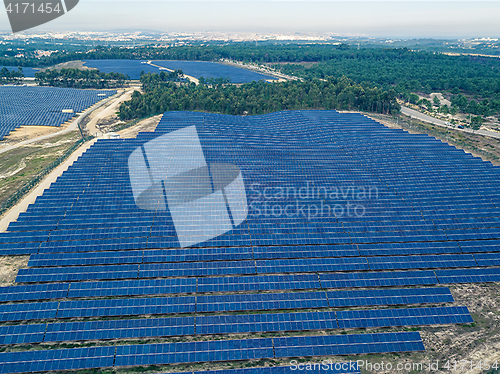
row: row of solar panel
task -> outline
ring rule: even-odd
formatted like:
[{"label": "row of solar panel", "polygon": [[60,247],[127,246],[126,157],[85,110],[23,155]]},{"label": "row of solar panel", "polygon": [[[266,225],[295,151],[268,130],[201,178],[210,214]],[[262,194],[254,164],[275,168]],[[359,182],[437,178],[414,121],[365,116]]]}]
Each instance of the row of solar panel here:
[{"label": "row of solar panel", "polygon": [[[2,86],[0,89],[0,105],[2,109],[0,116],[0,140],[11,131],[21,126],[30,125],[55,126],[59,126],[78,113],[104,99],[117,93],[113,90],[82,90],[66,88],[42,87],[22,87]],[[72,113],[61,113],[65,109],[71,109]]]},{"label": "row of solar panel", "polygon": [[[17,221],[9,225],[9,231],[20,232],[47,230],[51,230],[51,235],[46,240],[51,241],[113,238],[118,237],[116,228],[123,227],[122,236],[132,237],[143,236],[168,236],[160,232],[155,232],[154,229],[160,227],[150,215],[143,215],[136,209],[131,210],[134,216],[142,217],[139,228],[144,232],[138,232],[137,227],[128,227],[133,221],[124,217],[116,217],[112,220],[89,216],[85,217],[80,214],[54,215],[53,205],[59,207],[72,202],[67,206],[71,212],[78,208],[102,203],[111,208],[112,204],[120,203],[121,211],[125,208],[123,203],[124,199],[130,199],[129,203],[132,208],[136,206],[130,195],[126,185],[121,193],[108,194],[98,191],[101,195],[100,200],[93,199],[87,200],[84,196],[80,195],[76,206],[78,195],[62,197],[62,195],[37,200],[37,204],[45,206],[50,214],[50,221],[34,222],[26,218],[39,214],[33,211],[28,215],[20,216]],[[366,232],[431,231],[438,229],[441,234],[443,229],[452,236],[453,230],[487,228],[498,228],[500,224],[498,217],[483,217],[473,220],[465,218],[461,219],[425,220],[418,213],[405,219],[349,221],[340,218],[338,222],[334,221],[332,217],[319,217],[324,225],[318,227],[318,222],[308,222],[309,225],[302,224],[295,227],[296,232],[316,232],[323,230],[356,234]],[[413,208],[409,206],[403,208],[404,203],[400,203],[397,207],[393,206],[396,202],[390,200],[391,204],[381,204],[380,198],[375,203],[364,202],[365,214],[371,214],[381,210],[387,211],[402,210],[409,213]],[[250,233],[261,233],[271,228],[276,232],[285,233],[293,228],[283,227],[282,222],[277,222],[270,227],[250,225],[248,229]],[[103,225],[92,230],[76,229],[68,226],[86,223],[96,223],[100,221]],[[436,200],[435,204],[441,208],[440,213],[449,209],[443,204],[453,204],[442,200]],[[477,212],[481,206],[481,200],[471,200],[470,205]],[[253,209],[265,209],[257,203],[252,202]],[[464,209],[463,204],[454,203],[454,209]],[[281,206],[286,206],[287,201],[279,200]],[[335,206],[336,202],[329,200],[329,206]],[[426,214],[426,209],[419,208],[422,214]],[[337,204],[346,204],[343,200]]]},{"label": "row of solar panel", "polygon": [[298,259],[290,259],[255,261],[227,261],[155,263],[136,265],[116,265],[51,267],[20,269],[16,278],[16,283],[55,282],[115,279],[189,277],[227,275],[262,274],[329,272],[349,272],[363,270],[392,270],[415,269],[461,268],[470,267],[488,267],[500,265],[500,253],[486,253],[480,254],[431,255],[419,256],[348,257],[342,258]]},{"label": "row of solar panel", "polygon": [[[460,238],[456,237],[452,240],[430,236],[406,235],[377,237],[361,239],[352,241],[348,235],[343,237],[326,233],[314,235],[304,234],[302,238],[293,239],[289,236],[283,235],[254,235],[250,238],[249,234],[235,235],[227,235],[195,247],[230,247],[234,246],[247,247],[251,246],[255,248],[273,246],[303,246],[307,247],[316,246],[355,245],[373,246],[384,245],[388,246],[393,245],[404,247],[418,242],[423,248],[430,243],[438,241],[456,244],[466,243],[462,252],[493,252],[498,251],[498,243],[488,243],[498,241],[498,233],[492,232],[487,233],[470,230],[464,230],[459,233]],[[113,239],[62,241],[54,242],[38,241],[36,231],[22,233],[26,239],[19,239],[18,232],[6,233],[14,235],[5,239],[0,250],[0,255],[23,255],[53,253],[111,251],[150,249],[177,249],[179,245],[177,238],[173,236],[141,237],[128,237]],[[407,251],[403,249],[390,252],[378,253],[369,249],[359,254],[365,256],[374,255],[401,254],[461,253],[457,246],[455,250],[423,249],[416,249]],[[275,254],[262,251],[255,254],[253,258],[288,258],[279,251]],[[309,254],[296,253],[297,257],[316,256],[313,251]],[[28,242],[17,242],[20,240],[31,240]],[[474,246],[467,245],[472,242],[476,242]],[[93,222],[97,228],[101,224]],[[481,249],[484,243],[485,248]]]},{"label": "row of solar panel", "polygon": [[[305,216],[276,215],[276,210],[281,206],[287,206],[283,201],[274,211],[269,210],[267,215],[261,214],[261,218],[265,218],[270,223],[279,223],[280,216],[290,222],[324,222],[341,232],[350,232],[355,235],[365,232],[386,232],[409,231],[411,225],[418,231],[430,230],[435,231],[442,235],[445,228],[451,236],[453,230],[498,227],[492,218],[499,216],[498,208],[491,209],[481,208],[479,201],[471,202],[469,210],[459,204],[455,205],[455,209],[447,209],[437,210],[443,202],[436,200],[436,210],[427,211],[423,209],[415,212],[411,206],[404,208],[396,208],[389,206],[376,205],[367,201],[363,201],[363,215],[358,217],[340,215],[340,211],[330,211],[337,205],[329,200],[330,215],[326,214],[327,207],[325,206],[324,214],[316,214],[309,219]],[[45,202],[41,200],[15,223],[9,226],[9,231],[21,232],[43,230],[43,225],[47,225],[47,229],[52,231],[78,229],[77,225],[88,225],[88,228],[116,228],[121,226],[130,226],[131,221],[118,216],[110,220],[94,218],[95,210],[101,210],[103,205],[108,208],[105,212],[116,211],[119,215],[127,212],[132,216],[137,218],[139,225],[150,230],[155,221],[136,207],[128,191],[128,186],[112,186],[123,189],[121,193],[116,193],[111,197],[103,196],[100,201],[92,200],[87,200],[81,191],[75,191],[74,196],[58,197],[52,202]],[[393,221],[393,225],[385,224],[374,225],[368,228],[360,225],[350,225],[351,222],[372,222],[377,220],[382,221]],[[25,218],[38,215],[47,212],[51,221],[34,223]],[[472,216],[489,222],[468,222],[462,226],[447,221],[454,219],[466,220]],[[67,240],[73,238],[65,236],[66,232],[60,232],[58,236],[46,237],[45,240]],[[253,202],[249,214],[258,213],[257,208],[261,209],[261,213],[265,213],[265,207]],[[96,233],[88,239],[96,239],[108,237],[113,233]],[[422,227],[422,219],[426,220],[432,227]],[[86,192],[93,193],[105,194],[101,189]],[[340,222],[336,226],[330,223],[336,219]],[[258,229],[251,228],[251,233],[259,233]],[[150,236],[159,236],[159,233],[152,232]],[[490,198],[498,204],[498,197]],[[64,217],[56,217],[54,213],[58,213]],[[91,226],[100,222],[103,226]],[[138,234],[131,232],[127,236],[133,236]],[[344,206],[346,202],[341,200],[340,205]],[[403,221],[410,221],[407,226]],[[401,203],[395,200],[392,204]],[[75,205],[77,198],[80,203]],[[88,213],[88,218],[82,215]],[[439,229],[435,230],[434,225]]]},{"label": "row of solar panel", "polygon": [[155,295],[218,292],[242,292],[280,290],[300,290],[328,288],[385,287],[402,286],[431,285],[438,284],[500,282],[500,268],[484,268],[482,269],[467,269],[424,271],[402,271],[324,274],[277,275],[201,278],[148,279],[67,283],[53,283],[0,287],[0,302],[24,301],[37,300],[71,298],[89,298],[117,296]]},{"label": "row of solar panel", "polygon": [[366,328],[447,324],[465,324],[474,322],[467,307],[454,307],[367,310],[344,311],[242,315],[224,315],[171,318],[134,319],[78,322],[0,326],[0,345],[72,341],[143,338],[149,338],[169,336],[255,333],[287,331],[327,330],[341,328]]},{"label": "row of solar panel", "polygon": [[0,322],[41,319],[97,317],[137,315],[190,313],[265,310],[298,309],[384,305],[395,305],[455,302],[449,289],[444,287],[433,288],[392,289],[312,292],[214,295],[170,297],[83,300],[52,302],[44,302],[5,304],[0,306]]},{"label": "row of solar panel", "polygon": [[[171,231],[165,233],[154,231],[161,226],[157,219],[138,210],[126,186],[114,186],[122,188],[121,194],[117,192],[109,196],[101,190],[86,192],[102,194],[101,200],[88,199],[79,191],[72,196],[56,196],[53,200],[39,199],[36,204],[38,210],[32,209],[9,226],[9,231],[18,233],[21,237],[17,242],[22,242],[22,233],[29,231],[42,231],[45,224],[49,227],[45,230],[51,230],[51,234],[43,239],[49,241],[116,238],[118,228],[122,227],[122,234],[128,237],[149,236],[165,236],[172,235]],[[351,220],[338,214],[337,222],[333,213],[329,215],[316,214],[308,219],[304,216],[276,214],[276,210],[287,206],[290,202],[280,200],[273,204],[279,204],[277,209],[267,201],[267,209],[275,209],[266,213],[266,204],[251,201],[250,216],[259,208],[268,225],[257,226],[251,223],[247,229],[252,234],[264,233],[271,229],[276,233],[284,234],[294,228],[283,226],[285,222],[277,220],[281,216],[290,219],[288,226],[296,226],[295,232],[327,232],[350,233],[354,236],[362,236],[367,233],[394,233],[404,231],[428,232],[438,235],[448,234],[454,236],[456,230],[465,229],[469,230],[491,228],[499,228],[498,208],[487,209],[478,201],[471,201],[467,210],[477,214],[488,213],[487,217],[478,217],[473,222],[465,217],[460,219],[429,217],[425,220],[421,216],[429,214],[423,209],[418,212],[412,212],[414,208],[410,206],[406,207],[400,201],[392,201],[388,204],[374,203],[363,201],[363,219]],[[129,226],[133,223],[131,219],[119,215],[110,220],[105,217],[94,217],[91,211],[87,217],[81,213],[105,204],[110,210],[120,210],[121,214],[128,212],[137,219],[140,231]],[[438,199],[435,204],[441,208],[438,212],[430,211],[432,215],[446,213],[450,214],[452,210],[442,206],[446,203]],[[36,223],[30,218],[42,213],[47,213],[49,221]],[[79,229],[71,226],[86,223],[91,224],[100,223],[104,226],[86,229]],[[337,202],[329,200],[327,209],[331,210],[336,204],[345,205],[348,201],[341,200]],[[456,203],[454,211],[462,213],[466,207]],[[65,216],[63,212],[57,212],[56,207],[68,209]],[[381,218],[388,213],[393,214],[398,217]],[[373,215],[373,220],[367,219]]]},{"label": "row of solar panel", "polygon": [[355,257],[362,256],[407,255],[456,253],[493,252],[500,252],[500,240],[488,240],[490,241],[446,242],[414,243],[382,244],[374,245],[334,245],[312,246],[243,247],[221,248],[196,248],[169,250],[118,251],[36,254],[30,256],[28,267],[45,267],[91,265],[122,264],[168,262],[186,262],[209,261],[295,258]]},{"label": "row of solar panel", "polygon": [[423,351],[424,347],[418,332],[404,332],[400,333],[389,333],[346,335],[335,335],[254,339],[170,343],[63,349],[0,353],[0,373],[13,373],[112,367],[146,365],[157,365],[179,363],[209,362],[304,356],[315,356]]}]

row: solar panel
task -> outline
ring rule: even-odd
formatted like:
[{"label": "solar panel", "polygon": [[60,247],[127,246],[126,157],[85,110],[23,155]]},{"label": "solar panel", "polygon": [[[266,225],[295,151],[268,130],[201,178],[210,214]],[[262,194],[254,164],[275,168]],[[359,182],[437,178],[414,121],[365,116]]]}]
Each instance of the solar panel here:
[{"label": "solar panel", "polygon": [[29,320],[40,319],[55,318],[59,302],[43,302],[41,303],[28,303],[6,304],[0,305],[0,322],[14,321]]},{"label": "solar panel", "polygon": [[390,270],[395,269],[419,269],[442,268],[465,267],[473,267],[478,265],[472,255],[468,254],[456,254],[452,255],[437,255],[415,256],[398,256],[376,257],[369,257],[368,262],[371,270],[381,270],[386,269]]},{"label": "solar panel", "polygon": [[389,272],[377,272],[349,273],[319,274],[320,281],[323,288],[338,288],[361,287],[374,287],[397,286],[428,285],[439,284],[434,271],[391,271]]},{"label": "solar panel", "polygon": [[292,357],[359,354],[374,353],[402,352],[423,351],[424,347],[418,332],[405,332],[401,333],[360,334],[350,335],[333,335],[292,337],[274,338],[275,357]]},{"label": "solar panel", "polygon": [[184,335],[194,335],[194,317],[183,317],[181,318],[161,318],[139,319],[113,320],[81,322],[56,323],[48,324],[44,340],[46,342],[68,341],[91,340],[122,339],[128,339],[154,337]]},{"label": "solar panel", "polygon": [[116,353],[115,366],[148,365],[170,364],[179,363],[202,362],[231,361],[236,360],[274,358],[272,339],[247,339],[245,340],[232,340],[189,342],[119,346],[116,347]]},{"label": "solar panel", "polygon": [[500,281],[500,268],[485,268],[481,269],[464,269],[442,270],[436,270],[436,274],[439,280],[439,282],[444,284],[451,283],[473,283],[492,282],[496,282]]},{"label": "solar panel", "polygon": [[[29,268],[19,272],[16,282],[33,283],[0,288],[0,314],[5,321],[36,321],[35,325],[1,326],[5,344],[40,342],[46,325],[45,342],[52,342],[147,338],[211,334],[327,330],[338,328],[373,328],[471,322],[467,309],[443,305],[454,301],[448,288],[393,288],[457,282],[500,281],[498,258],[499,169],[426,135],[409,134],[401,130],[389,129],[359,114],[342,114],[332,111],[289,111],[259,116],[236,117],[204,113],[166,112],[154,132],[140,134],[134,139],[99,139],[9,227],[9,231],[0,235],[3,254],[31,254]],[[137,149],[160,136],[195,125],[207,161],[237,165],[243,176],[248,207],[246,220],[223,235],[184,248],[169,209],[146,210],[137,207],[130,180],[128,157]],[[405,352],[423,349],[419,336],[394,333],[311,337],[298,334],[286,338],[203,341],[152,345],[122,346],[116,350],[116,365],[144,365],[249,359],[362,353]],[[373,310],[373,306],[412,305],[435,304],[433,308],[401,308]],[[59,370],[81,369],[83,364],[76,360]],[[191,216],[185,231],[197,234]],[[37,321],[43,319],[86,319],[74,321]],[[63,299],[59,302],[39,303],[48,299]],[[266,345],[244,348],[253,342]],[[354,202],[358,210],[346,209]],[[353,307],[357,310],[330,311]],[[197,313],[196,317],[176,315]],[[160,318],[136,317],[153,315]]]},{"label": "solar panel", "polygon": [[212,62],[202,61],[186,61],[165,60],[161,61],[154,61],[153,64],[173,70],[180,69],[186,74],[193,76],[197,78],[204,77],[205,79],[210,78],[229,78],[232,83],[247,83],[260,80],[274,80],[274,77],[234,66]]},{"label": "solar panel", "polygon": [[57,318],[101,317],[106,316],[121,316],[151,314],[164,314],[195,313],[195,297],[159,297],[157,298],[115,299],[91,300],[61,301],[57,313]]},{"label": "solar panel", "polygon": [[306,247],[302,246],[275,246],[253,247],[254,259],[268,259],[291,258],[303,258],[326,257],[340,257],[359,256],[359,252],[356,246],[352,245],[322,245],[318,246],[310,246]]},{"label": "solar panel", "polygon": [[486,267],[495,266],[499,266],[500,264],[500,253],[478,253],[473,255],[476,261],[478,266],[488,266]]},{"label": "solar panel", "polygon": [[295,293],[256,294],[211,295],[209,296],[197,296],[196,301],[196,308],[197,312],[211,312],[230,311],[253,310],[287,309],[306,308],[315,308],[328,307],[328,303],[325,292],[297,292]]},{"label": "solar panel", "polygon": [[105,279],[113,279],[136,278],[139,270],[139,265],[110,265],[108,266],[74,267],[35,268],[25,269],[20,269],[16,278],[16,282],[21,283],[46,282],[77,281],[75,280]]},{"label": "solar panel", "polygon": [[358,244],[360,255],[365,256],[380,256],[403,255],[419,255],[432,254],[455,253],[461,253],[461,250],[457,242],[418,242],[414,243],[390,243],[368,244]]},{"label": "solar panel", "polygon": [[457,307],[420,308],[398,309],[359,310],[343,311],[337,311],[338,324],[340,328],[370,328],[381,327],[404,326],[430,325],[439,324],[457,324],[472,323],[473,320],[467,308],[463,306]]},{"label": "solar panel", "polygon": [[480,241],[474,240],[472,241],[460,241],[459,244],[461,249],[463,253],[482,252],[496,252],[500,251],[500,240],[494,240]]},{"label": "solar panel", "polygon": [[255,274],[255,263],[252,261],[221,261],[219,262],[197,262],[175,263],[147,264],[141,265],[139,272],[139,278],[164,277],[200,276],[242,274]]},{"label": "solar panel", "polygon": [[0,372],[5,373],[11,373],[32,372],[58,370],[64,370],[113,367],[115,347],[87,347],[85,348],[61,349],[10,352],[0,353]]},{"label": "solar panel", "polygon": [[69,284],[60,283],[62,284],[55,283],[57,284],[44,284],[28,285],[16,286],[0,287],[0,302],[23,301],[33,300],[54,299],[63,298],[68,295]]},{"label": "solar panel", "polygon": [[356,258],[346,257],[348,258],[308,259],[284,260],[274,260],[256,261],[258,273],[284,273],[307,272],[317,272],[344,271],[369,270],[368,265],[365,258],[360,257]]},{"label": "solar panel", "polygon": [[176,278],[174,279],[152,279],[130,280],[91,282],[85,282],[71,283],[69,289],[68,298],[94,297],[121,296],[166,294],[189,293],[196,292],[197,288],[197,278]]},{"label": "solar panel", "polygon": [[253,259],[252,247],[235,247],[233,248],[188,248],[172,250],[148,250],[144,251],[143,263],[168,262],[180,262],[195,261],[199,262],[204,261],[215,261],[238,260],[249,260]]},{"label": "solar panel", "polygon": [[196,334],[217,334],[240,333],[270,332],[275,331],[288,331],[317,330],[334,329],[338,328],[336,319],[335,312],[312,312],[308,313],[289,313],[267,314],[239,315],[217,316],[204,316],[196,318]]},{"label": "solar panel", "polygon": [[198,292],[230,292],[247,291],[270,290],[282,290],[305,289],[310,289],[321,288],[317,275],[307,274],[300,275],[281,275],[259,276],[229,277],[214,277],[198,278]]},{"label": "solar panel", "polygon": [[397,305],[410,304],[433,303],[438,303],[455,302],[449,289],[444,287],[437,288],[420,288],[398,289],[353,290],[351,291],[327,291],[328,300],[331,307],[363,306],[374,305]]},{"label": "solar panel", "polygon": [[[87,108],[105,98],[116,94],[116,91],[110,90],[81,90],[69,88],[21,86],[2,86],[0,89],[0,105],[2,108],[2,112],[0,116],[0,141],[5,136],[18,127],[28,125],[59,126]],[[64,109],[72,109],[72,112],[63,112]]]},{"label": "solar panel", "polygon": [[30,256],[28,264],[29,267],[56,267],[67,266],[90,265],[126,264],[130,264],[141,263],[143,260],[143,251],[111,251],[109,252],[95,252],[52,254],[38,254]]},{"label": "solar panel", "polygon": [[0,326],[0,345],[17,344],[39,343],[43,341],[45,332],[46,326],[45,324],[30,324],[26,325],[14,325]]}]

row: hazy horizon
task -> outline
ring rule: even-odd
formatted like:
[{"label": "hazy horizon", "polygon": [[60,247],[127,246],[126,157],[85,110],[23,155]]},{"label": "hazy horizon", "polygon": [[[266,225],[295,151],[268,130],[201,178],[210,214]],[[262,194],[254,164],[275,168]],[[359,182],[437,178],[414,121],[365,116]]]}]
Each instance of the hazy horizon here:
[{"label": "hazy horizon", "polygon": [[[80,0],[79,4],[69,13],[49,23],[26,31],[84,31],[149,30],[161,32],[210,32],[301,33],[332,33],[344,35],[362,35],[372,37],[415,38],[441,38],[500,37],[500,2],[496,1],[473,2],[469,1],[383,1],[286,1],[272,0],[249,1],[241,0],[213,1],[202,0],[181,2],[165,0],[150,1],[124,0]],[[0,30],[10,31],[6,10],[0,13]]]}]

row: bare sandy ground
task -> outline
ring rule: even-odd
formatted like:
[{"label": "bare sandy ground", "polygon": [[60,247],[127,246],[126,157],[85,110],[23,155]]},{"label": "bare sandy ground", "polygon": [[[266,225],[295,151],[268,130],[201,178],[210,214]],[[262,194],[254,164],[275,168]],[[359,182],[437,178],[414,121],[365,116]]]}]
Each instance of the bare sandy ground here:
[{"label": "bare sandy ground", "polygon": [[89,116],[90,120],[86,126],[88,132],[92,135],[98,135],[102,134],[101,130],[97,126],[99,121],[103,120],[115,122],[119,122],[120,121],[115,113],[119,111],[119,107],[123,102],[131,99],[131,96],[134,91],[140,89],[137,87],[133,87],[126,90],[121,90],[121,95],[115,100],[109,102],[109,104],[103,106],[98,113],[93,113]]},{"label": "bare sandy ground", "polygon": [[93,140],[84,144],[75,151],[65,162],[55,169],[33,190],[22,200],[5,214],[0,221],[0,232],[4,232],[7,230],[9,223],[15,221],[21,212],[25,212],[29,204],[33,204],[38,196],[42,195],[44,190],[50,187],[53,182],[76,161],[78,157],[82,154],[94,143],[96,139]]},{"label": "bare sandy ground", "polygon": [[162,117],[162,114],[156,116],[145,119],[141,121],[136,125],[132,127],[119,131],[120,138],[135,138],[139,132],[153,132],[156,128],[158,124]]},{"label": "bare sandy ground", "polygon": [[96,68],[92,68],[87,66],[80,60],[74,60],[76,61],[71,61],[58,64],[41,70],[54,69],[59,70],[63,68],[68,68],[84,70],[97,70]]},{"label": "bare sandy ground", "polygon": [[50,134],[55,134],[65,129],[69,126],[69,122],[67,122],[60,127],[42,126],[23,126],[11,132],[8,136],[4,137],[4,140],[0,143],[0,147],[7,145],[16,144],[22,141],[28,140],[36,138]]},{"label": "bare sandy ground", "polygon": [[10,286],[14,284],[19,269],[27,267],[29,256],[2,256],[0,259],[0,287]]}]

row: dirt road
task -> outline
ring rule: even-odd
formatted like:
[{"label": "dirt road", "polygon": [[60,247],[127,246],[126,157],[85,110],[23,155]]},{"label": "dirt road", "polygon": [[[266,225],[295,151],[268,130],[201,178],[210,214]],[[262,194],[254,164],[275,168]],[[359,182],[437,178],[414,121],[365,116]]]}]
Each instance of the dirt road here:
[{"label": "dirt road", "polygon": [[[401,106],[401,113],[402,113],[413,118],[415,118],[425,122],[431,123],[439,126],[451,128],[450,127],[446,122],[427,115],[420,112],[407,107]],[[483,130],[476,130],[474,131],[470,129],[458,129],[454,127],[451,127],[452,128],[458,131],[466,132],[471,133],[478,134],[498,139],[500,139],[500,133],[491,131]]]},{"label": "dirt road", "polygon": [[132,93],[140,87],[132,87],[122,92],[113,101],[106,103],[110,105],[108,105],[101,110],[100,112],[93,116],[91,120],[86,126],[90,134],[95,136],[100,134],[100,130],[96,126],[99,120],[111,117],[113,117],[118,110],[121,103],[125,101],[130,100]]}]

